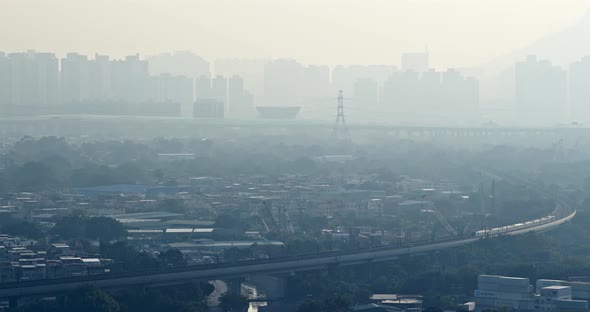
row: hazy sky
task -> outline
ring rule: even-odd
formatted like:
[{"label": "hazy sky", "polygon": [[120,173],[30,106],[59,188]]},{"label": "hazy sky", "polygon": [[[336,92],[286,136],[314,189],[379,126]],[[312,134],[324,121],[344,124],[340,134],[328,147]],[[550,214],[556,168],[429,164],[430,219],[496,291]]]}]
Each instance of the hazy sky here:
[{"label": "hazy sky", "polygon": [[461,67],[486,62],[493,58],[526,45],[545,35],[558,31],[576,22],[590,7],[589,0],[136,0],[0,0],[0,51],[16,51],[33,49],[61,54],[71,51],[93,54],[97,52],[117,57],[138,52],[145,55],[175,50],[191,50],[209,59],[241,56],[250,58],[293,57],[305,63],[326,64],[377,63],[398,64],[400,53],[423,50],[428,45],[433,65],[440,67]]}]

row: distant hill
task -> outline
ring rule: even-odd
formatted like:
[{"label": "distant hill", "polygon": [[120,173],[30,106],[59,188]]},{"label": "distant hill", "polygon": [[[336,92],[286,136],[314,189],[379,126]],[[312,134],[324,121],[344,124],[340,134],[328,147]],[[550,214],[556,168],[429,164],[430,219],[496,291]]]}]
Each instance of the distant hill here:
[{"label": "distant hill", "polygon": [[569,64],[580,59],[585,55],[590,55],[590,11],[588,11],[581,19],[571,26],[561,31],[541,38],[526,47],[495,59],[489,63],[482,66],[479,71],[486,74],[484,75],[496,74],[510,67],[516,62],[523,60],[528,55],[533,54],[537,55],[539,59],[546,59],[557,65],[567,68]]},{"label": "distant hill", "polygon": [[463,70],[464,73],[480,78],[480,108],[486,119],[491,120],[501,120],[513,114],[514,102],[514,64],[521,61],[525,60],[526,56],[533,54],[540,60],[549,60],[552,64],[560,66],[567,70],[570,64],[581,59],[584,55],[590,55],[590,10],[585,15],[572,25],[559,32],[548,35],[537,40],[528,46],[497,58],[488,63],[468,69]]}]

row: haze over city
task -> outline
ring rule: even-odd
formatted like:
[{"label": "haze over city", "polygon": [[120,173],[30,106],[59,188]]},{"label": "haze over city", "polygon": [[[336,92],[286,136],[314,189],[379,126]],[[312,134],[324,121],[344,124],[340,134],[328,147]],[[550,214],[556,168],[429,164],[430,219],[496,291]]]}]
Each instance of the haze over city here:
[{"label": "haze over city", "polygon": [[574,24],[585,15],[590,6],[585,0],[553,1],[549,0],[495,1],[452,0],[448,1],[425,0],[399,1],[376,0],[362,1],[356,0],[296,1],[286,0],[222,1],[204,0],[192,1],[128,0],[124,1],[108,0],[98,2],[69,0],[51,1],[24,0],[20,1],[6,0],[0,13],[0,36],[3,50],[13,52],[31,49],[57,53],[60,57],[71,51],[91,55],[98,53],[118,58],[137,53],[149,55],[176,50],[190,50],[210,60],[218,58],[294,58],[306,64],[346,65],[355,64],[398,64],[401,53],[429,48],[432,52],[432,65],[440,69],[473,67],[520,49],[543,37],[560,31]]},{"label": "haze over city", "polygon": [[313,0],[52,0],[4,0],[0,6],[0,312],[590,312],[590,24],[590,2],[582,0]]}]

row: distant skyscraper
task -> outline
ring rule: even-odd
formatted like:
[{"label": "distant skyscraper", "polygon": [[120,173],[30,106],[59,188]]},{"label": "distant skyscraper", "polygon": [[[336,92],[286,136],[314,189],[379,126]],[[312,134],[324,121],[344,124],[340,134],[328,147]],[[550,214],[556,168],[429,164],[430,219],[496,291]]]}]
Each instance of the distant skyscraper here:
[{"label": "distant skyscraper", "polygon": [[224,107],[224,103],[213,99],[203,99],[201,100],[196,100],[194,104],[193,113],[194,118],[224,118],[225,111]]},{"label": "distant skyscraper", "polygon": [[269,106],[301,106],[303,83],[302,79],[304,70],[304,66],[296,61],[287,59],[279,59],[266,64],[264,68],[264,96],[265,104]]},{"label": "distant skyscraper", "polygon": [[113,95],[112,92],[111,79],[112,71],[111,67],[111,62],[108,56],[96,54],[94,60],[89,61],[88,67],[89,83],[89,98],[94,99],[104,100],[108,99],[112,99]]},{"label": "distant skyscraper", "polygon": [[370,65],[368,66],[356,65],[350,66],[336,66],[332,71],[332,80],[333,92],[340,90],[353,90],[356,82],[361,79],[373,79],[380,85],[384,83],[396,70],[395,66],[383,65]]},{"label": "distant skyscraper", "polygon": [[[224,77],[219,75],[212,79],[208,76],[202,76],[196,79],[194,85],[195,94],[195,98],[197,102],[201,102],[203,100],[213,100],[218,102],[223,103],[226,112],[228,108],[228,80]],[[195,110],[199,106],[194,106]],[[208,103],[203,105],[209,105]]]},{"label": "distant skyscraper", "polygon": [[87,56],[74,53],[68,53],[66,57],[61,60],[60,85],[61,85],[61,101],[65,104],[77,103],[89,99],[89,83],[90,85],[88,67],[89,65]]},{"label": "distant skyscraper", "polygon": [[590,90],[589,86],[590,78],[590,56],[586,56],[580,60],[580,61],[570,64],[569,95],[570,93],[571,121],[587,122],[590,121]]},{"label": "distant skyscraper", "polygon": [[9,107],[11,103],[11,89],[10,60],[4,52],[0,52],[0,113],[8,113]]},{"label": "distant skyscraper", "polygon": [[195,79],[195,97],[197,100],[206,99],[212,99],[211,78],[210,76],[201,76]]},{"label": "distant skyscraper", "polygon": [[150,97],[148,101],[152,106],[151,111],[155,114],[159,113],[165,116],[189,116],[189,114],[193,104],[194,86],[193,79],[183,76],[175,76],[168,74],[162,74],[157,76],[151,76],[149,89],[150,91]]},{"label": "distant skyscraper", "polygon": [[479,105],[479,86],[478,81],[472,78],[466,78],[456,70],[449,70],[443,73],[432,70],[428,70],[420,75],[417,71],[406,71],[392,75],[384,84],[383,93],[384,109],[392,114],[390,119],[400,122],[430,124],[444,124],[455,123],[463,125],[477,123],[477,116]]},{"label": "distant skyscraper", "polygon": [[440,111],[446,110],[455,112],[451,104],[445,102],[445,99],[440,96],[442,96],[441,73],[431,69],[423,72],[419,80],[419,87],[420,92],[416,95],[416,100],[415,109],[423,112],[424,116],[429,115],[434,115],[428,119],[434,119],[433,117],[440,114]]},{"label": "distant skyscraper", "polygon": [[263,99],[264,95],[264,67],[268,60],[256,59],[220,59],[214,61],[214,68],[215,74],[227,77],[238,76],[242,78],[244,89],[251,93],[255,97],[257,101],[261,101],[264,103]]},{"label": "distant skyscraper", "polygon": [[406,53],[402,54],[401,59],[401,65],[402,71],[414,71],[420,73],[427,71],[429,68],[429,56],[428,52],[420,52],[416,53]]},{"label": "distant skyscraper", "polygon": [[379,89],[377,81],[375,79],[367,78],[356,80],[354,87],[354,94],[353,101],[352,105],[348,105],[348,107],[352,106],[360,112],[365,111],[375,111],[378,103],[378,97]]},{"label": "distant skyscraper", "polygon": [[58,103],[59,99],[59,75],[58,60],[54,54],[50,53],[37,53],[30,56],[34,58],[34,67],[33,76],[30,78],[36,81],[34,90],[30,90],[32,97],[30,101],[31,105],[36,106],[38,109],[42,108],[45,112],[48,108],[47,105],[54,105]]},{"label": "distant skyscraper", "polygon": [[[148,71],[148,63],[136,55],[129,56],[122,60],[110,60],[108,56],[96,55],[94,59],[75,53],[69,53],[61,61],[61,71],[56,56],[50,53],[38,53],[34,51],[6,54],[0,52],[0,113],[32,114],[47,113],[62,113],[66,107],[68,113],[133,114],[164,115],[168,116],[177,115],[178,107],[191,108],[194,100],[194,86],[192,78],[173,75],[163,75],[150,77]],[[210,79],[207,91],[211,94]],[[55,107],[60,103],[64,107]]]},{"label": "distant skyscraper", "polygon": [[228,102],[227,97],[227,80],[224,76],[217,75],[212,81],[211,98],[223,103],[227,111],[227,106]]},{"label": "distant skyscraper", "polygon": [[244,84],[243,79],[239,76],[232,76],[228,82],[228,105],[229,109],[228,112],[232,115],[240,118],[244,118],[253,117],[255,114],[253,95],[249,92],[244,89]]},{"label": "distant skyscraper", "polygon": [[330,81],[330,69],[328,66],[308,65],[303,68],[301,84],[301,105],[306,109],[314,109],[315,107],[322,106],[334,97],[335,92],[333,92]]},{"label": "distant skyscraper", "polygon": [[553,66],[550,62],[537,60],[535,56],[529,56],[525,61],[517,63],[515,69],[515,90],[516,108],[519,120],[531,123],[554,124],[565,120],[566,111],[566,99],[567,79],[566,72],[557,66]]},{"label": "distant skyscraper", "polygon": [[55,104],[58,100],[58,63],[55,55],[48,53],[38,53],[34,51],[19,53],[13,53],[3,56],[1,61],[5,69],[2,79],[8,80],[8,84],[2,88],[8,89],[7,95],[3,96],[10,104],[14,112],[24,113],[37,111],[42,108],[46,109],[49,104]]},{"label": "distant skyscraper", "polygon": [[441,111],[440,117],[445,118],[457,118],[466,122],[475,121],[478,116],[479,108],[479,81],[473,78],[465,78],[462,74],[454,70],[450,69],[442,73],[442,93],[441,91],[442,107],[438,110]]},{"label": "distant skyscraper", "polygon": [[24,104],[25,98],[24,92],[27,88],[26,83],[27,72],[26,68],[27,68],[26,53],[11,53],[8,55],[10,64],[10,102],[12,107],[15,108]]},{"label": "distant skyscraper", "polygon": [[420,82],[418,73],[410,71],[401,72],[395,73],[386,80],[383,86],[383,104],[385,112],[392,112],[390,118],[402,122],[406,122],[409,120],[415,120],[417,111],[414,107],[419,99],[420,97]]},{"label": "distant skyscraper", "polygon": [[193,90],[194,88],[193,79],[183,76],[175,76],[168,74],[160,74],[162,75],[152,77],[152,84],[150,88],[152,92],[151,99],[152,101],[161,102],[173,102],[181,104],[183,106],[191,105],[193,102]]},{"label": "distant skyscraper", "polygon": [[111,62],[111,84],[114,98],[131,103],[135,103],[147,101],[149,97],[149,89],[148,91],[149,82],[148,65],[147,61],[140,60],[139,55],[132,55],[127,57],[123,60],[116,60]]},{"label": "distant skyscraper", "polygon": [[141,60],[138,54],[132,55],[126,57],[124,62],[125,68],[128,72],[128,84],[130,87],[129,91],[130,101],[135,102],[142,102],[147,100],[148,96],[147,97],[148,92],[147,92],[149,72],[148,71],[148,62]]}]

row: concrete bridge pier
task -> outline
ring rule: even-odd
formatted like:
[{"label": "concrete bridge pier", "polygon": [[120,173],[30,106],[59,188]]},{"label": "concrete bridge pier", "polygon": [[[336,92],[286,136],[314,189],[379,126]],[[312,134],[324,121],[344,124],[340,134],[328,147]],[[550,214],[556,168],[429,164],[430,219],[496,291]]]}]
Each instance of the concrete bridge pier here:
[{"label": "concrete bridge pier", "polygon": [[237,277],[239,278],[234,278],[227,280],[227,287],[228,285],[227,291],[230,293],[237,294],[241,294],[241,287],[242,283],[245,279],[242,277]]},{"label": "concrete bridge pier", "polygon": [[61,308],[65,308],[67,298],[66,295],[59,295],[61,296],[57,296],[56,299],[57,302],[59,307]]},{"label": "concrete bridge pier", "polygon": [[267,299],[274,300],[279,300],[285,298],[286,289],[287,283],[286,277],[273,275],[250,275],[248,281],[248,282],[256,287],[259,291],[259,293],[264,293]]},{"label": "concrete bridge pier", "polygon": [[18,299],[20,299],[16,296],[12,296],[14,297],[9,297],[8,304],[9,302],[9,308],[17,308],[18,306]]}]

